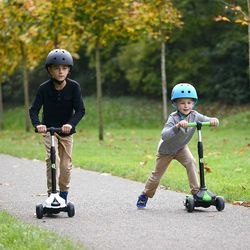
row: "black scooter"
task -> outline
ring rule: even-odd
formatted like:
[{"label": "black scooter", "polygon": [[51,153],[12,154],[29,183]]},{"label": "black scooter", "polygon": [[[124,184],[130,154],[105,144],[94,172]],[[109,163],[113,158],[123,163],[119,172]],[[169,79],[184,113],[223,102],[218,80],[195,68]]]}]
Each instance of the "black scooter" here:
[{"label": "black scooter", "polygon": [[222,211],[224,209],[225,205],[224,198],[220,196],[217,196],[213,193],[208,190],[205,185],[204,169],[203,152],[202,136],[201,131],[202,126],[210,126],[210,122],[191,122],[193,123],[188,123],[188,127],[197,127],[198,135],[198,143],[197,147],[198,149],[199,163],[200,181],[200,185],[199,192],[194,196],[187,196],[184,204],[188,212],[193,212],[196,206],[197,207],[202,207],[207,208],[211,206],[215,206],[218,211]]},{"label": "black scooter", "polygon": [[[42,219],[44,214],[50,215],[53,214],[57,214],[61,212],[67,212],[69,217],[73,217],[75,215],[75,211],[74,204],[70,202],[66,203],[64,199],[60,197],[56,190],[56,159],[55,138],[55,134],[56,132],[60,133],[62,132],[61,128],[57,128],[51,127],[49,129],[48,127],[46,132],[49,132],[51,137],[51,146],[50,153],[51,167],[52,187],[52,191],[49,197],[41,204],[37,204],[36,207],[36,215],[38,219]],[[37,128],[35,131],[37,132]]]}]

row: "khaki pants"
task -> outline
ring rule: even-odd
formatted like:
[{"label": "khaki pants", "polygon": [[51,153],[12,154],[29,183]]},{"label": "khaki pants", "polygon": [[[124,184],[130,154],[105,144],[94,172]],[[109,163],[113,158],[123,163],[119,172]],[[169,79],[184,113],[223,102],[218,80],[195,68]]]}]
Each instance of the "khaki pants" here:
[{"label": "khaki pants", "polygon": [[[56,134],[55,135],[55,139],[56,161],[56,169],[57,191],[66,192],[68,192],[70,185],[71,174],[72,168],[72,159],[73,137],[72,135],[68,136],[62,137]],[[51,167],[50,154],[51,141],[50,134],[48,133],[44,135],[44,142],[46,150],[47,158],[46,157],[47,173],[47,183],[48,193],[51,193],[52,189]]]},{"label": "khaki pants", "polygon": [[194,194],[198,192],[199,188],[198,180],[197,179],[198,175],[196,166],[196,162],[193,156],[188,147],[189,146],[185,146],[184,148],[180,150],[174,155],[168,155],[158,154],[156,160],[156,164],[155,169],[150,176],[147,181],[143,193],[145,193],[148,197],[152,198],[153,197],[160,182],[161,177],[162,177],[169,165],[172,160],[175,159],[183,165],[186,169],[188,177],[189,183],[191,189],[191,193]]}]

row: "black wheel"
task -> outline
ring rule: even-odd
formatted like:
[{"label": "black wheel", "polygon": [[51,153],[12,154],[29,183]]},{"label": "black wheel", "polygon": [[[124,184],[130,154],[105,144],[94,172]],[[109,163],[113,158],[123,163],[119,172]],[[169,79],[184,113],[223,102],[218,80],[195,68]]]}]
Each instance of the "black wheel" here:
[{"label": "black wheel", "polygon": [[225,207],[225,203],[223,197],[219,196],[217,196],[215,200],[215,204],[216,208],[218,211],[222,211]]},{"label": "black wheel", "polygon": [[67,205],[67,209],[68,215],[69,217],[73,217],[75,214],[75,209],[73,203],[69,202]]},{"label": "black wheel", "polygon": [[37,206],[36,204],[36,215],[38,219],[42,219],[43,217],[43,205],[42,204],[38,204]]},{"label": "black wheel", "polygon": [[193,205],[195,205],[194,202],[194,198],[191,196],[190,196],[186,198],[186,201],[185,206],[188,212],[191,212],[189,213],[193,212],[195,206]]}]

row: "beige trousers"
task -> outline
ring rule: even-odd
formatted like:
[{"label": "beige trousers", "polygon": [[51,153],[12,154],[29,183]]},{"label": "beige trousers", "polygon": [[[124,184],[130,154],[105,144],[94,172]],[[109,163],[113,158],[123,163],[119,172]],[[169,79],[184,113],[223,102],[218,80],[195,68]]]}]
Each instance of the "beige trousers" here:
[{"label": "beige trousers", "polygon": [[[72,168],[72,157],[73,139],[73,135],[62,137],[56,134],[55,135],[55,139],[56,161],[56,169],[57,191],[66,192],[68,192],[70,185],[71,174]],[[52,189],[51,167],[50,156],[51,141],[50,134],[48,133],[44,135],[44,142],[46,150],[47,158],[46,157],[47,173],[47,183],[48,193],[51,193]]]},{"label": "beige trousers", "polygon": [[148,179],[146,183],[145,188],[143,192],[144,193],[149,197],[151,198],[153,197],[160,182],[161,177],[162,177],[169,165],[172,160],[174,159],[181,163],[186,169],[189,182],[189,185],[191,189],[191,193],[193,194],[197,193],[199,189],[198,178],[198,174],[196,166],[196,162],[192,154],[187,145],[182,149],[180,150],[174,155],[168,155],[158,154],[156,160],[156,165],[154,170],[151,175]]}]

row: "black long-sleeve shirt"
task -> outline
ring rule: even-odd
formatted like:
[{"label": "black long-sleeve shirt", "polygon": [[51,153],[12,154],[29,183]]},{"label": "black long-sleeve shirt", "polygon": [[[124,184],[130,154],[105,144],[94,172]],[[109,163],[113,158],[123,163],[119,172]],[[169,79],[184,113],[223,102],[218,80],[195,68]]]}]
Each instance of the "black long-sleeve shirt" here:
[{"label": "black long-sleeve shirt", "polygon": [[[75,132],[75,128],[76,126],[85,114],[85,110],[84,103],[82,97],[80,86],[76,81],[67,78],[65,87],[60,90],[56,90],[53,83],[51,79],[48,80],[40,85],[39,87],[33,103],[29,111],[31,121],[34,127],[41,124],[45,125],[48,127],[61,127],[65,124],[70,124],[72,127],[71,134]],[[42,117],[42,122],[39,118],[39,113],[41,108],[43,108]]]}]

